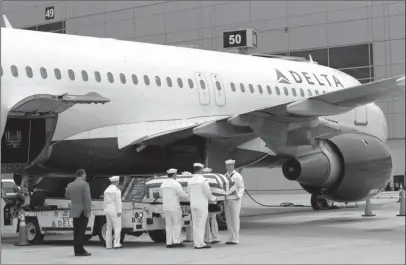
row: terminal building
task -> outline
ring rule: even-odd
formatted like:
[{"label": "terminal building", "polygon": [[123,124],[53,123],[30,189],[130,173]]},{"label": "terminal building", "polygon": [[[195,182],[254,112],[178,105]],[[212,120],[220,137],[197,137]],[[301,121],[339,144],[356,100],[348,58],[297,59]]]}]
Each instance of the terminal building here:
[{"label": "terminal building", "polygon": [[[7,16],[13,27],[62,34],[71,34],[159,44],[229,52],[238,51],[223,48],[223,31],[251,28],[256,29],[258,45],[256,51],[260,53],[304,57],[311,58],[320,64],[335,68],[347,73],[364,83],[404,74],[405,70],[405,1],[400,1],[208,1],[194,1],[31,1],[23,2],[1,1],[2,13]],[[389,99],[377,102],[384,112],[388,123],[389,137],[388,144],[392,151],[393,159],[393,176],[405,174],[405,97]],[[262,191],[292,190],[301,189],[299,185],[284,178],[280,169],[250,169],[243,172],[247,189]]]}]

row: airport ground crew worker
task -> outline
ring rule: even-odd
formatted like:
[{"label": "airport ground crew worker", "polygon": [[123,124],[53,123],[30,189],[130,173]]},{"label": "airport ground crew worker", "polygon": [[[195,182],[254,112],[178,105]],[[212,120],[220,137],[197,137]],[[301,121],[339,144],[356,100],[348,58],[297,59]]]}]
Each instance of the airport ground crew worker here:
[{"label": "airport ground crew worker", "polygon": [[240,218],[241,205],[244,192],[245,188],[243,179],[241,175],[234,169],[235,164],[235,160],[229,160],[225,161],[227,171],[226,176],[231,179],[229,195],[235,195],[235,198],[226,199],[225,204],[225,211],[227,228],[230,235],[228,240],[226,244],[234,245],[239,243]]},{"label": "airport ground crew worker", "polygon": [[[206,228],[204,240],[206,244],[207,243],[216,244],[221,242],[219,232],[217,220],[217,215],[220,211],[219,205],[217,204],[210,204],[208,208],[208,218],[206,224]],[[210,173],[211,173],[212,169],[207,167],[203,169],[203,174]]]},{"label": "airport ground crew worker", "polygon": [[104,192],[104,211],[106,218],[107,223],[106,236],[106,248],[111,249],[112,247],[112,231],[114,227],[114,246],[113,244],[114,249],[123,248],[120,242],[121,233],[122,225],[122,206],[121,191],[119,188],[119,176],[114,176],[109,179],[111,184],[108,187]]},{"label": "airport ground crew worker", "polygon": [[205,229],[208,213],[208,205],[209,201],[214,202],[216,201],[216,197],[212,195],[209,185],[208,180],[204,178],[201,174],[204,166],[200,163],[194,163],[194,173],[192,177],[188,182],[188,192],[189,196],[192,215],[193,229],[193,238],[195,249],[211,248],[211,246],[205,244],[204,241]]},{"label": "airport ground crew worker", "polygon": [[163,182],[160,187],[160,196],[163,201],[163,205],[164,215],[166,226],[166,244],[167,248],[179,247],[183,247],[185,246],[181,241],[182,216],[182,212],[179,200],[181,197],[188,198],[187,194],[183,190],[181,185],[176,179],[177,168],[167,170],[168,175],[168,179]]}]

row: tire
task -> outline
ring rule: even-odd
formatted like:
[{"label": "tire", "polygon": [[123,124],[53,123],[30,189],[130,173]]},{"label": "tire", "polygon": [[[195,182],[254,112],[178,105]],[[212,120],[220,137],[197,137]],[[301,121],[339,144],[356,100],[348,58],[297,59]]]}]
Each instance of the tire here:
[{"label": "tire", "polygon": [[316,194],[312,194],[311,197],[311,205],[314,210],[328,210],[333,208],[333,202],[323,198],[320,195]]},{"label": "tire", "polygon": [[165,243],[166,241],[166,231],[164,230],[150,230],[152,231],[148,231],[148,233],[152,241],[154,241],[156,243]]},{"label": "tire", "polygon": [[[105,219],[102,219],[101,223],[100,221],[100,227],[98,235],[99,237],[100,242],[105,246],[106,246],[105,236],[106,236],[107,223]],[[120,239],[120,243],[122,244],[125,238],[125,234],[122,232],[121,231]],[[114,237],[114,228],[113,230],[113,239]]]},{"label": "tire", "polygon": [[43,240],[44,236],[41,233],[37,220],[33,218],[26,218],[26,225],[27,239],[29,243],[34,244],[39,244],[43,242]]},{"label": "tire", "polygon": [[226,218],[225,216],[224,203],[222,203],[221,206],[221,210],[216,216],[217,223],[218,225],[219,231],[223,231],[227,230]]}]

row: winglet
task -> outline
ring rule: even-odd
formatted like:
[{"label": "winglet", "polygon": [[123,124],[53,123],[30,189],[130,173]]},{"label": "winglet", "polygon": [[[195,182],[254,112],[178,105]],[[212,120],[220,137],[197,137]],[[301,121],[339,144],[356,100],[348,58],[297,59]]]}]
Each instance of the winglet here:
[{"label": "winglet", "polygon": [[312,58],[311,54],[309,54],[309,59],[311,63],[315,63],[314,62]]},{"label": "winglet", "polygon": [[13,28],[11,24],[6,16],[7,15],[3,15],[3,17],[4,23],[6,28]]}]

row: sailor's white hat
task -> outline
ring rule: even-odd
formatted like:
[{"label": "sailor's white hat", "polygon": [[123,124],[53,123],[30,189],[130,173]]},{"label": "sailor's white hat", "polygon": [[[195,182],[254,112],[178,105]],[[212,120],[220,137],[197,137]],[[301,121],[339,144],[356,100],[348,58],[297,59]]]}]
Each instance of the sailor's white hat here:
[{"label": "sailor's white hat", "polygon": [[112,182],[119,181],[119,178],[121,177],[117,176],[113,176],[108,179]]},{"label": "sailor's white hat", "polygon": [[194,163],[193,166],[196,167],[204,168],[204,165],[200,163]]},{"label": "sailor's white hat", "polygon": [[226,160],[225,163],[226,164],[235,164],[235,160],[229,159],[230,160]]},{"label": "sailor's white hat", "polygon": [[207,167],[203,169],[203,172],[205,173],[209,173],[213,170],[211,168],[207,168]]},{"label": "sailor's white hat", "polygon": [[166,173],[171,174],[176,174],[177,173],[177,169],[174,169],[172,168],[166,171],[168,172]]}]

